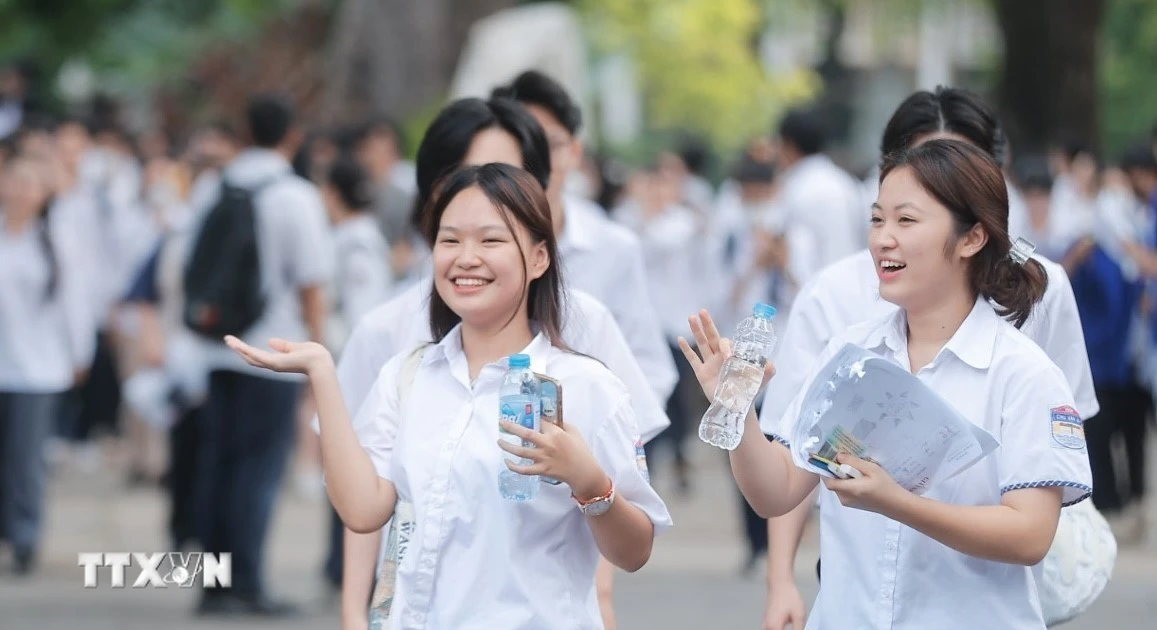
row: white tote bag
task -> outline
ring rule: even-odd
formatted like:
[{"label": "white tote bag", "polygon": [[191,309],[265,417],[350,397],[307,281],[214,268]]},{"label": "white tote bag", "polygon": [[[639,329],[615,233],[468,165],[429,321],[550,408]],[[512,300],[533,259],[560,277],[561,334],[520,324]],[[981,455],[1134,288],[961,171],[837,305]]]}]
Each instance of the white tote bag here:
[{"label": "white tote bag", "polygon": [[1070,621],[1084,612],[1101,594],[1111,578],[1117,554],[1117,543],[1107,521],[1094,507],[1091,500],[1087,499],[1077,504],[1063,509],[1052,546],[1042,564],[1042,581],[1038,589],[1046,624],[1051,627]]}]

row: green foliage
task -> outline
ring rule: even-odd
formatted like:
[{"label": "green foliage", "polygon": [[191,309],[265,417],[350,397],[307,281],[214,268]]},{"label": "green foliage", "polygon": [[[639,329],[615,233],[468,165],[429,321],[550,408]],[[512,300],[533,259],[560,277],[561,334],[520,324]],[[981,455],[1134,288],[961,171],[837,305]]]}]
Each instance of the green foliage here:
[{"label": "green foliage", "polygon": [[776,116],[788,105],[812,97],[818,90],[818,79],[808,71],[795,71],[773,74],[765,69],[758,59],[756,41],[762,26],[760,6],[755,0],[579,0],[578,5],[585,15],[596,49],[604,54],[625,53],[631,56],[639,73],[647,122],[655,128],[678,128],[702,134],[718,149],[734,149],[754,134],[765,133]]},{"label": "green foliage", "polygon": [[1109,5],[1102,31],[1102,45],[1100,103],[1102,138],[1105,156],[1111,161],[1118,157],[1123,148],[1133,141],[1145,139],[1157,123],[1157,24],[1157,4],[1151,0],[1113,0]]},{"label": "green foliage", "polygon": [[37,61],[48,80],[66,60],[81,59],[93,67],[106,85],[148,85],[172,73],[174,68],[185,68],[196,53],[221,38],[243,36],[270,16],[295,4],[301,0],[0,0],[0,58],[29,57]]}]

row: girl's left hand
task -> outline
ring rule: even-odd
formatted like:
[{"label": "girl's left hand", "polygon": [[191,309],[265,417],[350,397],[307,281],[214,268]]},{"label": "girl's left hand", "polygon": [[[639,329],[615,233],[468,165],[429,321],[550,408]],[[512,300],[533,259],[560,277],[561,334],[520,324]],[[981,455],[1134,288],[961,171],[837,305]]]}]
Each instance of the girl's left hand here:
[{"label": "girl's left hand", "polygon": [[559,426],[551,422],[544,422],[542,432],[533,431],[515,423],[500,420],[500,425],[504,430],[533,444],[537,448],[529,448],[499,440],[499,447],[512,455],[532,460],[533,464],[522,466],[509,461],[505,462],[509,469],[519,474],[547,476],[567,483],[575,496],[585,499],[594,498],[604,493],[609,485],[609,478],[591,452],[579,431],[572,425]]},{"label": "girl's left hand", "polygon": [[837,458],[838,463],[850,465],[861,473],[861,478],[838,479],[823,477],[823,482],[828,489],[836,494],[842,505],[871,512],[886,514],[897,499],[908,493],[879,465],[848,454],[840,454]]}]

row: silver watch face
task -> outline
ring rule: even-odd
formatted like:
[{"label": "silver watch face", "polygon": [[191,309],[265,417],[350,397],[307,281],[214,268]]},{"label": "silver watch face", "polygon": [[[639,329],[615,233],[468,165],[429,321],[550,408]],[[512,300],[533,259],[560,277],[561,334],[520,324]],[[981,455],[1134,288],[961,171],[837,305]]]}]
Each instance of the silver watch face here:
[{"label": "silver watch face", "polygon": [[582,513],[587,514],[588,517],[599,517],[606,513],[606,511],[611,509],[611,499],[607,498],[602,501],[583,506]]},{"label": "silver watch face", "polygon": [[588,516],[599,516],[606,513],[611,507],[613,500],[613,496],[611,497],[582,507],[583,513]]}]

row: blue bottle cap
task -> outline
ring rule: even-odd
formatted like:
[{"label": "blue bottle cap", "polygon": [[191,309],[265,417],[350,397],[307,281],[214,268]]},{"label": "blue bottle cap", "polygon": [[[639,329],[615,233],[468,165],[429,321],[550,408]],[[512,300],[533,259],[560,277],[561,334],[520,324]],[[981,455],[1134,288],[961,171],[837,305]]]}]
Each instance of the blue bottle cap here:
[{"label": "blue bottle cap", "polygon": [[775,317],[777,311],[776,311],[775,307],[765,303],[757,303],[754,308],[754,316],[764,319],[771,319]]},{"label": "blue bottle cap", "polygon": [[509,357],[508,362],[508,366],[511,368],[530,368],[530,357],[526,354],[514,354]]}]

